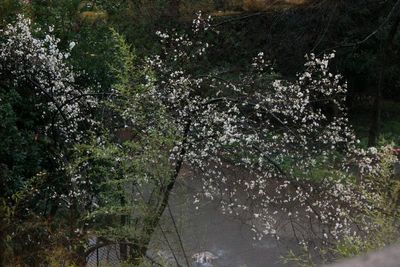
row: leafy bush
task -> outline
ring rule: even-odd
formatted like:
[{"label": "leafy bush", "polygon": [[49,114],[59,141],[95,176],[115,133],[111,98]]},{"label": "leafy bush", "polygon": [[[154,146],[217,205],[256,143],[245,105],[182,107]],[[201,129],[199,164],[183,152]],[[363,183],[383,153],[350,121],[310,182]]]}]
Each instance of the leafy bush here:
[{"label": "leafy bush", "polygon": [[[397,242],[400,237],[400,227],[398,218],[400,214],[400,181],[393,175],[393,163],[397,160],[394,154],[392,145],[385,145],[378,150],[378,164],[374,167],[375,171],[369,173],[361,177],[363,190],[361,193],[365,198],[366,205],[359,207],[362,210],[357,211],[357,215],[352,218],[347,218],[352,221],[354,230],[345,235],[337,239],[330,240],[331,244],[327,247],[318,247],[314,248],[310,247],[308,243],[303,243],[303,249],[296,252],[292,251],[282,259],[284,262],[293,264],[296,266],[316,266],[320,261],[325,262],[331,262],[343,258],[352,257],[382,248]],[[358,180],[357,184],[361,186]]]}]

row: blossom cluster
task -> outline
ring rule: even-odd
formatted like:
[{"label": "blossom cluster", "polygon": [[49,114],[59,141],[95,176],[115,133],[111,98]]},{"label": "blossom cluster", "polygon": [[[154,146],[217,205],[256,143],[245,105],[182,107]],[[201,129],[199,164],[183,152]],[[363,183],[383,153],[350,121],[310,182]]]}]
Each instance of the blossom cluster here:
[{"label": "blossom cluster", "polygon": [[[83,89],[78,87],[75,82],[76,74],[66,61],[70,55],[71,50],[75,45],[74,41],[70,43],[70,49],[65,52],[61,51],[59,47],[60,40],[53,35],[54,28],[50,26],[47,31],[41,31],[41,29],[34,29],[30,19],[26,18],[22,15],[18,15],[17,22],[7,25],[1,33],[3,40],[0,45],[0,72],[10,79],[10,86],[19,86],[22,84],[28,84],[36,96],[42,97],[44,100],[37,103],[38,107],[41,111],[42,118],[50,118],[50,122],[46,127],[44,134],[49,136],[49,130],[57,129],[67,142],[74,138],[79,138],[79,124],[89,121],[87,114],[83,114],[84,110],[91,106],[95,106],[95,99],[88,96],[88,89]],[[41,33],[45,33],[43,38],[37,37]],[[45,102],[45,107],[41,106]]]},{"label": "blossom cluster", "polygon": [[[290,231],[302,242],[311,240],[327,245],[329,239],[337,239],[354,233],[355,215],[360,213],[367,203],[359,188],[365,188],[354,183],[354,177],[373,171],[374,162],[358,146],[358,141],[349,123],[345,105],[347,85],[342,76],[330,72],[329,63],[335,56],[334,52],[319,58],[313,54],[307,55],[303,70],[294,81],[274,79],[269,83],[262,82],[266,76],[274,74],[269,62],[261,51],[254,59],[252,65],[257,70],[246,75],[239,81],[230,81],[212,72],[196,76],[191,67],[201,63],[201,57],[210,46],[205,42],[189,39],[198,36],[201,18],[194,19],[195,35],[157,32],[165,48],[165,53],[149,59],[149,63],[159,79],[153,89],[148,92],[151,98],[168,112],[171,125],[175,125],[177,140],[169,158],[173,164],[183,157],[185,162],[202,173],[203,185],[203,196],[220,199],[223,211],[230,214],[245,216],[255,232],[258,239],[269,233],[279,238],[279,234]],[[193,44],[198,44],[197,49],[190,49]],[[201,31],[207,31],[209,27],[203,27]]]}]

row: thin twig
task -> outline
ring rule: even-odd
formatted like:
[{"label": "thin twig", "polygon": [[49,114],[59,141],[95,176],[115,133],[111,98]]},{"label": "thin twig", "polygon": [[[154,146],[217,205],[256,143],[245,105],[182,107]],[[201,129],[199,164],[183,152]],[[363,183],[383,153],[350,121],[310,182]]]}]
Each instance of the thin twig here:
[{"label": "thin twig", "polygon": [[342,44],[332,47],[325,49],[318,55],[320,55],[328,51],[334,50],[339,48],[354,47],[360,46],[362,44],[366,42],[371,38],[381,31],[388,22],[389,22],[393,15],[397,10],[400,6],[400,0],[398,0],[394,5],[388,14],[383,22],[373,31],[364,38],[358,41],[352,43],[348,43]]},{"label": "thin twig", "polygon": [[176,233],[178,238],[179,243],[183,253],[187,266],[190,267],[190,262],[189,264],[188,258],[185,251],[181,237],[178,230],[177,225],[176,223],[169,204],[167,204],[167,208],[171,219]]},{"label": "thin twig", "polygon": [[168,240],[168,239],[160,224],[158,224],[158,225],[165,240],[171,252],[176,263],[178,267],[182,266],[180,265],[178,260],[170,243]]}]

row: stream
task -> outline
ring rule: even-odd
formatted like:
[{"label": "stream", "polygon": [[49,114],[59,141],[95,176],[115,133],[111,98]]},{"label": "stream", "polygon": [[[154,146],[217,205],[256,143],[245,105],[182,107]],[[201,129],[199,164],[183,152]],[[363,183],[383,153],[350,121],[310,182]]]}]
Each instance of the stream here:
[{"label": "stream", "polygon": [[[220,204],[218,200],[203,200],[195,205],[193,201],[197,192],[195,188],[201,188],[201,184],[188,179],[187,174],[178,180],[170,196],[169,206],[164,213],[159,227],[154,234],[150,246],[148,255],[158,263],[166,263],[170,266],[178,266],[186,267],[188,262],[191,267],[269,267],[292,266],[283,262],[282,257],[288,254],[290,249],[294,250],[298,249],[297,242],[294,236],[288,232],[281,235],[279,241],[270,235],[260,240],[254,240],[254,234],[246,224],[233,216],[224,215],[220,209]],[[103,266],[111,267],[118,266],[119,258],[118,245],[102,248],[89,256],[87,267],[98,267]]]},{"label": "stream", "polygon": [[[152,251],[168,260],[172,266],[177,266],[176,261],[171,250],[173,251],[181,266],[186,266],[185,255],[192,267],[262,267],[269,266],[273,267],[284,266],[291,266],[283,263],[281,256],[287,255],[289,249],[296,249],[297,242],[294,237],[281,237],[279,242],[272,236],[266,237],[259,241],[253,240],[254,234],[246,224],[233,216],[224,215],[220,209],[220,203],[216,200],[201,201],[198,207],[193,204],[194,189],[186,184],[179,182],[175,187],[171,195],[170,200],[171,214],[167,209],[163,216],[164,234],[159,230],[153,240],[152,245]],[[175,221],[176,229],[174,228],[173,220]],[[182,245],[180,244],[179,237],[181,240]],[[173,221],[171,218],[172,213]]]}]

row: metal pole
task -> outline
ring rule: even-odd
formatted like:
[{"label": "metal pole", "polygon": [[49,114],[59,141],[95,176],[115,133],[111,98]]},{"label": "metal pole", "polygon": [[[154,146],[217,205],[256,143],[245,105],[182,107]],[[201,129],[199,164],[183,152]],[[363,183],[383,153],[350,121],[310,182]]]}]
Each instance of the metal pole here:
[{"label": "metal pole", "polygon": [[97,248],[96,251],[96,257],[97,267],[100,267],[99,258],[99,248]]}]

